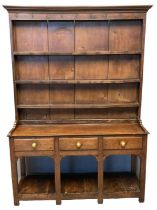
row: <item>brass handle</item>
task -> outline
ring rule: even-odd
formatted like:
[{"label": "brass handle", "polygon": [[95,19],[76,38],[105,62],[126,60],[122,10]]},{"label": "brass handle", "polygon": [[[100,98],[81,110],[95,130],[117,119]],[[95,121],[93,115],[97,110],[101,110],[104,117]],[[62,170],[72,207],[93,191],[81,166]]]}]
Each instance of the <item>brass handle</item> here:
[{"label": "brass handle", "polygon": [[34,150],[37,146],[37,143],[33,142],[35,143],[32,143],[32,147]]},{"label": "brass handle", "polygon": [[77,149],[80,149],[82,145],[80,142],[77,142],[76,145]]},{"label": "brass handle", "polygon": [[120,140],[120,145],[122,148],[126,148],[125,147],[127,143],[127,142],[122,140],[121,142]]}]

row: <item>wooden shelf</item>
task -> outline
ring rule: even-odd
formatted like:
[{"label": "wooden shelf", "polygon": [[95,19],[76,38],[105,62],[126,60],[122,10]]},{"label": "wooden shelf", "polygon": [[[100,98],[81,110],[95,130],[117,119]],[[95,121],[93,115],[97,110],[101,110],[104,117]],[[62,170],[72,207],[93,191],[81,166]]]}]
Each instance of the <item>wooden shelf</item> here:
[{"label": "wooden shelf", "polygon": [[[127,197],[126,193],[131,193],[136,197],[140,192],[139,186],[138,184],[138,180],[135,174],[128,172],[125,172],[121,173],[105,173],[104,176],[104,198],[106,197],[110,198],[115,196],[115,195],[119,194],[119,197]],[[89,198],[92,193],[97,193],[98,189],[97,173],[90,174],[86,173],[87,174],[66,174],[62,175],[62,188],[61,190],[65,197],[66,196],[73,194],[77,194],[81,193],[89,195]]]},{"label": "wooden shelf", "polygon": [[[87,198],[96,198],[98,193],[98,182],[96,173],[86,173],[72,174],[62,174],[61,185],[61,191],[63,199],[67,197],[74,196],[77,198],[81,198],[82,194]],[[104,173],[104,198],[113,198],[118,195],[121,197],[129,197],[131,193],[132,197],[137,197],[140,192],[137,178],[135,174],[127,172],[121,173]],[[20,181],[19,186],[19,196],[24,199],[35,199],[37,193],[41,198],[46,199],[52,199],[55,195],[54,175],[28,175]]]},{"label": "wooden shelf", "polygon": [[[118,172],[114,173],[104,173],[104,198],[110,198],[115,197],[115,195],[119,194],[119,197],[128,197],[128,193],[132,194],[132,197],[137,197],[140,192],[139,186],[138,184],[138,180],[135,174],[133,173],[127,172],[123,172],[119,173]],[[91,174],[85,173],[86,174],[81,173],[83,174],[63,174],[62,177],[62,186],[61,191],[63,195],[63,198],[66,197],[77,194],[77,195],[82,194],[86,195],[86,198],[90,198],[90,196],[93,196],[97,194],[98,190],[98,185],[97,174],[95,173],[89,173]]]},{"label": "wooden shelf", "polygon": [[114,55],[114,54],[116,55],[121,54],[119,55],[123,54],[121,55],[125,54],[123,55],[127,54],[125,55],[134,54],[140,54],[143,52],[140,50],[138,51],[94,51],[78,52],[50,52],[36,51],[32,52],[34,51],[23,51],[17,52],[19,51],[15,51],[12,53],[16,56],[17,55],[25,56],[26,55],[30,56],[31,55],[41,55],[45,56],[58,55]]},{"label": "wooden shelf", "polygon": [[79,194],[81,193],[86,194],[89,196],[93,193],[97,194],[98,192],[98,183],[97,174],[95,173],[70,173],[72,174],[68,173],[66,174],[62,174],[61,177],[61,192],[65,195],[63,196],[67,196],[71,194]]},{"label": "wooden shelf", "polygon": [[[139,198],[140,203],[144,201],[146,162],[147,142],[147,131],[142,125],[140,118],[141,108],[143,69],[143,62],[145,30],[145,19],[146,13],[150,6],[126,7],[103,7],[69,8],[5,7],[9,10],[11,37],[14,82],[16,122],[8,135],[10,142],[10,152],[12,167],[12,176],[14,199],[14,204],[19,205],[19,200],[56,200],[56,204],[61,204],[61,200],[78,199],[97,199],[100,204],[107,198]],[[129,172],[108,172],[104,169],[107,159],[103,159],[113,155],[130,155],[129,167],[131,168]],[[31,156],[51,156],[54,160],[54,166],[52,171],[49,167],[49,162],[45,159],[43,160],[45,169],[52,173],[44,175],[44,168],[40,167],[41,174],[30,174],[35,170],[33,165],[30,171],[24,159]],[[97,169],[92,173],[89,169],[94,161],[89,161],[83,174],[80,166],[75,174],[71,168],[82,163],[82,158],[73,161],[70,156],[78,156],[93,156],[97,165],[96,157],[100,157]],[[63,156],[68,156],[69,166],[69,171],[62,170],[67,162],[58,160]],[[140,171],[136,170],[137,156],[141,156]],[[117,164],[117,156],[110,165],[113,166]],[[22,178],[17,184],[18,176],[22,171]],[[21,159],[19,168],[15,156]]]},{"label": "wooden shelf", "polygon": [[29,175],[21,179],[20,183],[19,184],[19,195],[20,199],[24,200],[39,199],[55,199],[55,187],[54,176],[53,174],[51,175]]},{"label": "wooden shelf", "polygon": [[105,136],[110,135],[141,135],[148,134],[148,132],[137,122],[122,122],[118,121],[113,123],[111,121],[107,123],[93,123],[91,122],[87,124],[88,123],[71,123],[65,124],[67,123],[51,124],[41,124],[21,125],[17,125],[16,128],[9,133],[9,136],[14,137],[27,137],[34,136],[32,137],[47,136],[72,136],[79,135],[79,136],[83,135],[87,135],[92,136],[92,135],[96,136],[105,135]]},{"label": "wooden shelf", "polygon": [[[45,124],[47,125],[52,124],[56,124],[58,123],[63,125],[64,124],[76,124],[76,120],[74,119],[70,119],[64,120],[64,121],[63,123],[63,119],[59,119],[45,120],[44,119],[42,120],[27,119],[25,120],[19,120],[19,123],[22,125],[26,124],[27,125],[36,125],[41,124],[39,125]],[[108,123],[110,121],[114,122],[114,123],[118,121],[115,119],[104,119],[100,118],[95,119],[95,118],[92,119],[86,118],[82,119],[78,119],[77,121],[77,124],[82,124],[89,123],[93,124]],[[137,120],[138,119],[130,118],[129,122],[136,122]],[[120,122],[124,122],[125,119],[121,118],[122,119],[118,119],[119,124]]]},{"label": "wooden shelf", "polygon": [[121,80],[123,79],[116,80],[118,79],[114,80],[116,79],[110,80],[112,79],[109,79],[105,80],[15,80],[14,83],[17,84],[109,84],[116,83],[114,84],[119,83],[136,83],[140,82],[140,79],[125,79]]},{"label": "wooden shelf", "polygon": [[137,178],[136,174],[128,172],[124,172],[122,173],[104,173],[104,188],[103,190],[104,194],[104,198],[108,198],[129,197],[138,197],[140,192],[139,186],[139,182]]},{"label": "wooden shelf", "polygon": [[39,108],[41,109],[50,108],[54,108],[58,109],[67,108],[71,109],[72,108],[80,108],[78,109],[83,108],[81,109],[88,108],[86,109],[93,108],[106,108],[123,107],[138,107],[139,105],[139,103],[126,103],[118,104],[120,103],[116,104],[115,103],[113,104],[109,103],[107,104],[55,104],[51,105],[47,104],[43,105],[39,104],[35,105],[17,105],[17,108],[21,109],[32,108],[30,109],[35,109]]}]

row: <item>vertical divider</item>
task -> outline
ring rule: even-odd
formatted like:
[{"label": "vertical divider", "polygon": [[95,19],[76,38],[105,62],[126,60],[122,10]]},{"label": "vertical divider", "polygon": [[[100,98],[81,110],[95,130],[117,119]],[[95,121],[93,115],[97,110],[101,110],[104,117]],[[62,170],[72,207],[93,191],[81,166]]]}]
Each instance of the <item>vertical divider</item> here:
[{"label": "vertical divider", "polygon": [[61,159],[59,151],[59,137],[54,137],[55,154],[55,183],[56,199],[56,204],[59,205],[61,204]]},{"label": "vertical divider", "polygon": [[[76,85],[75,83],[73,87],[74,89],[74,104],[76,104],[76,94],[75,96],[76,92]],[[76,22],[74,19],[74,53],[75,51],[75,30]],[[74,57],[73,56],[74,66],[74,80],[76,80],[75,75],[75,67],[76,69],[75,60],[75,55],[73,55]],[[75,107],[74,109],[74,120],[75,118]]]},{"label": "vertical divider", "polygon": [[[110,41],[109,42],[110,33],[110,20],[108,20],[108,52],[110,49],[110,45],[109,47]],[[108,55],[110,54],[106,55],[108,60],[108,64],[107,75],[107,81],[109,78],[108,79],[109,71],[109,63],[110,55]],[[107,92],[107,103],[109,103],[108,99],[109,85],[111,84],[107,84],[107,88],[106,86]]]},{"label": "vertical divider", "polygon": [[[109,43],[110,31],[110,20],[108,20],[108,51],[110,51],[110,45],[109,47],[110,41]],[[107,79],[110,79],[108,78],[109,74],[109,57],[110,55],[108,53],[107,57],[108,55],[108,68],[107,75]]]},{"label": "vertical divider", "polygon": [[[49,120],[51,120],[51,115],[50,102],[51,92],[50,94],[51,88],[51,84],[49,83],[48,85],[49,89],[48,87],[49,95],[49,112],[48,110],[49,116]],[[47,47],[49,53],[49,29],[48,25],[49,21],[47,19]],[[50,81],[50,77],[49,64],[49,55],[47,55],[48,67],[48,78]]]},{"label": "vertical divider", "polygon": [[13,80],[14,92],[14,96],[15,112],[15,117],[16,121],[19,121],[19,110],[17,108],[18,100],[18,96],[17,85],[15,83],[16,78],[17,80],[16,75],[16,71],[15,58],[14,54],[15,46],[15,37],[16,39],[15,32],[15,26],[13,24],[13,19],[12,21],[9,15],[9,19],[10,35],[11,51],[12,66]]},{"label": "vertical divider", "polygon": [[25,177],[27,173],[26,162],[26,158],[25,157],[21,157],[20,160],[21,176],[21,178],[24,178]]},{"label": "vertical divider", "polygon": [[139,90],[138,100],[139,104],[138,111],[138,120],[140,120],[141,116],[141,108],[142,94],[143,78],[143,71],[144,57],[144,53],[145,37],[146,21],[146,15],[141,22],[142,26],[141,27],[141,47],[140,51],[141,49],[140,62],[140,75],[139,73],[140,78],[138,79],[140,79]]},{"label": "vertical divider", "polygon": [[137,159],[136,155],[131,155],[131,171],[132,173],[136,173],[136,165]]},{"label": "vertical divider", "polygon": [[98,149],[99,147],[98,152],[98,203],[101,204],[103,203],[103,140],[102,136],[99,136],[98,139]]}]

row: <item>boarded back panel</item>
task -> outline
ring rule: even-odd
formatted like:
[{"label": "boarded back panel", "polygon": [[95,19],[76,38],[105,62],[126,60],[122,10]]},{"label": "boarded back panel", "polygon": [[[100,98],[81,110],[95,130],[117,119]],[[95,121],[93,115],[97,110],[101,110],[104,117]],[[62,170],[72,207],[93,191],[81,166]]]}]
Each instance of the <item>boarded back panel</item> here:
[{"label": "boarded back panel", "polygon": [[77,85],[76,87],[75,98],[76,104],[89,104],[87,103],[91,104],[93,103],[94,104],[102,104],[107,102],[107,86],[102,84],[99,84],[95,85]]},{"label": "boarded back panel", "polygon": [[48,70],[48,57],[46,56],[17,56],[16,59],[16,79],[21,80],[45,80],[49,79]]},{"label": "boarded back panel", "polygon": [[108,90],[108,102],[111,103],[129,103],[138,102],[138,85],[133,83],[134,84],[110,84]]},{"label": "boarded back panel", "polygon": [[109,69],[108,78],[111,79],[137,79],[139,78],[140,64],[140,56],[138,55],[113,55],[109,56]]},{"label": "boarded back panel", "polygon": [[51,85],[50,92],[50,103],[53,104],[74,104],[74,85]]},{"label": "boarded back panel", "polygon": [[74,57],[72,56],[50,56],[49,59],[49,68],[50,78],[51,80],[56,79],[54,80],[59,79],[63,79],[61,80],[68,79],[74,79]]},{"label": "boarded back panel", "polygon": [[49,85],[38,85],[30,84],[26,84],[24,85],[18,85],[18,87],[17,91],[18,95],[17,100],[18,98],[18,104],[25,105],[37,105],[42,104],[40,105],[49,104]]},{"label": "boarded back panel", "polygon": [[48,29],[49,47],[49,51],[56,52],[73,52],[74,50],[74,22],[72,21],[49,21],[48,24]]},{"label": "boarded back panel", "polygon": [[13,36],[14,42],[14,50],[17,51],[26,51],[24,52],[31,51],[46,51],[48,50],[47,29],[47,22],[45,21],[15,21],[13,27],[14,25],[14,38]]},{"label": "boarded back panel", "polygon": [[114,51],[127,51],[131,50],[136,51],[141,50],[141,29],[142,31],[141,23],[143,23],[139,20],[135,21],[129,20],[131,21],[125,21],[121,20],[123,21],[112,21],[110,22],[109,41],[109,50]]},{"label": "boarded back panel", "polygon": [[91,51],[101,51],[108,50],[108,21],[78,21],[80,22],[76,22],[75,29],[75,50],[80,52]]},{"label": "boarded back panel", "polygon": [[51,109],[50,111],[51,115],[51,119],[54,120],[63,120],[74,119],[74,109]]},{"label": "boarded back panel", "polygon": [[75,58],[75,78],[78,79],[105,79],[107,78],[108,68],[108,56],[79,56]]},{"label": "boarded back panel", "polygon": [[50,110],[48,109],[20,109],[19,112],[19,119],[22,120],[50,120]]},{"label": "boarded back panel", "polygon": [[75,119],[129,119],[136,119],[137,117],[137,108],[106,108],[102,109],[79,109],[75,110]]}]

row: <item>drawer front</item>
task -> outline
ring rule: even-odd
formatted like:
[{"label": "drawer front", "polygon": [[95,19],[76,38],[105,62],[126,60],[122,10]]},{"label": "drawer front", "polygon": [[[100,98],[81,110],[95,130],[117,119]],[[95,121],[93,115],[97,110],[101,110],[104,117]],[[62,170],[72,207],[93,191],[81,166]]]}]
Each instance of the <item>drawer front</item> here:
[{"label": "drawer front", "polygon": [[59,140],[59,146],[60,150],[94,150],[98,149],[98,138],[96,137],[87,137],[89,138],[81,137],[83,138],[79,137],[75,138],[75,137],[70,138],[66,137],[61,137]]},{"label": "drawer front", "polygon": [[103,137],[103,149],[142,149],[142,137]]},{"label": "drawer front", "polygon": [[15,151],[41,151],[54,150],[54,139],[52,138],[44,138],[42,139],[15,139],[14,141],[14,145]]}]

